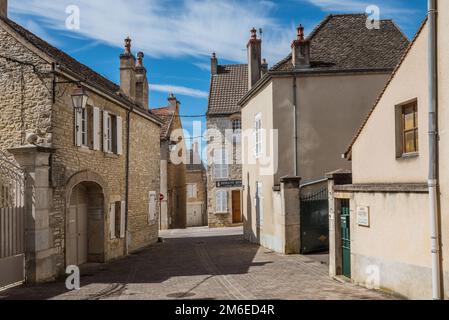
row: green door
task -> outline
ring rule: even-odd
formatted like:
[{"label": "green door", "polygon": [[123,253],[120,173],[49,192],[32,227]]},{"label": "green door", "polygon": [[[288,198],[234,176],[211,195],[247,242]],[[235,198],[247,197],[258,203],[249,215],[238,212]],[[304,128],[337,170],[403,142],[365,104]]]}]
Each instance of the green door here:
[{"label": "green door", "polygon": [[350,229],[350,209],[349,200],[342,200],[341,205],[341,228],[342,250],[342,271],[344,276],[351,279],[351,252]]}]

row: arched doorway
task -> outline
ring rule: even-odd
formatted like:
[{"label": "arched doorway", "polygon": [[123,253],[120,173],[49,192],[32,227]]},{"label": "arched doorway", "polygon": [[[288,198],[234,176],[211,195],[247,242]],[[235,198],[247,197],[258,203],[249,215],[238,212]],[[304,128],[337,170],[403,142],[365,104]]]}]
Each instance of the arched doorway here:
[{"label": "arched doorway", "polygon": [[104,262],[104,239],[105,229],[104,200],[104,195],[102,187],[98,184],[94,182],[81,182],[73,188],[68,200],[66,226],[66,265],[81,265],[88,262]]}]

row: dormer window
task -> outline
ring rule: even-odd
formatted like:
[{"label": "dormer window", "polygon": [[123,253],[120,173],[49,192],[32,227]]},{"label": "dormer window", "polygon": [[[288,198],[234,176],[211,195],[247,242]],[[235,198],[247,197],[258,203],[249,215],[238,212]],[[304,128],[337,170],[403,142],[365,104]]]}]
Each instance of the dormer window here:
[{"label": "dormer window", "polygon": [[236,119],[232,120],[232,128],[234,133],[239,133],[241,132],[242,126],[241,119]]}]

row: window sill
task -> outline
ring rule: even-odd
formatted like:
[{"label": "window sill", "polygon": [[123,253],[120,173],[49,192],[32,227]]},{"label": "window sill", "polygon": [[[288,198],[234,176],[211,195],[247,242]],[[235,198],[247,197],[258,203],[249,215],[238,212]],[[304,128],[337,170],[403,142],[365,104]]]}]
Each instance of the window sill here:
[{"label": "window sill", "polygon": [[81,152],[90,154],[93,153],[93,150],[86,146],[80,146],[79,145],[78,150]]},{"label": "window sill", "polygon": [[409,153],[403,154],[399,157],[397,158],[398,160],[403,159],[411,159],[418,158],[419,156],[419,152],[412,152],[414,153]]},{"label": "window sill", "polygon": [[213,214],[218,215],[226,215],[230,213],[228,212],[216,212]]},{"label": "window sill", "polygon": [[104,154],[106,158],[117,159],[119,158],[119,155],[111,153],[104,153]]}]

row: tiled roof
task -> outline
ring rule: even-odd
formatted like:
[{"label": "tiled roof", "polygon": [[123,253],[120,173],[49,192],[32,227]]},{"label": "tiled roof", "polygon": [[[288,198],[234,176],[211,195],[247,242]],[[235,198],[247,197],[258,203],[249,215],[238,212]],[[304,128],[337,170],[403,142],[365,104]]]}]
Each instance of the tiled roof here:
[{"label": "tiled roof", "polygon": [[[394,69],[403,53],[410,43],[401,30],[390,20],[381,20],[380,25],[380,29],[371,29],[366,28],[367,14],[343,14],[341,15],[330,15],[309,35],[308,39],[311,43],[311,69],[303,70],[307,72],[373,70],[377,70]],[[271,68],[271,71],[295,71],[292,62],[291,52],[290,55]]]},{"label": "tiled roof", "polygon": [[161,130],[161,139],[164,139],[168,138],[169,131],[175,115],[175,112],[168,107],[164,107],[162,108],[152,109],[151,112],[160,118],[163,122]]},{"label": "tiled roof", "polygon": [[[131,106],[136,107],[138,106],[124,95],[119,94],[120,86],[109,80],[64,52],[58,49],[16,23],[9,19],[1,16],[0,19],[27,41],[39,50],[46,54],[58,64],[60,68],[75,74],[86,83],[98,89],[120,101]],[[160,120],[149,111],[147,114],[159,122]]]},{"label": "tiled roof", "polygon": [[388,81],[381,92],[373,106],[369,112],[361,126],[352,140],[344,155],[348,157],[352,150],[352,148],[362,132],[375,110],[378,105],[386,92],[391,83],[402,66],[409,53],[413,47],[420,35],[421,35],[428,20],[427,18],[426,18],[412,41],[406,50],[403,54],[399,62],[393,72]]},{"label": "tiled roof", "polygon": [[212,75],[209,99],[208,112],[207,111],[208,116],[234,114],[240,112],[238,101],[248,92],[248,66],[244,64],[238,65],[218,65],[218,74]]}]

